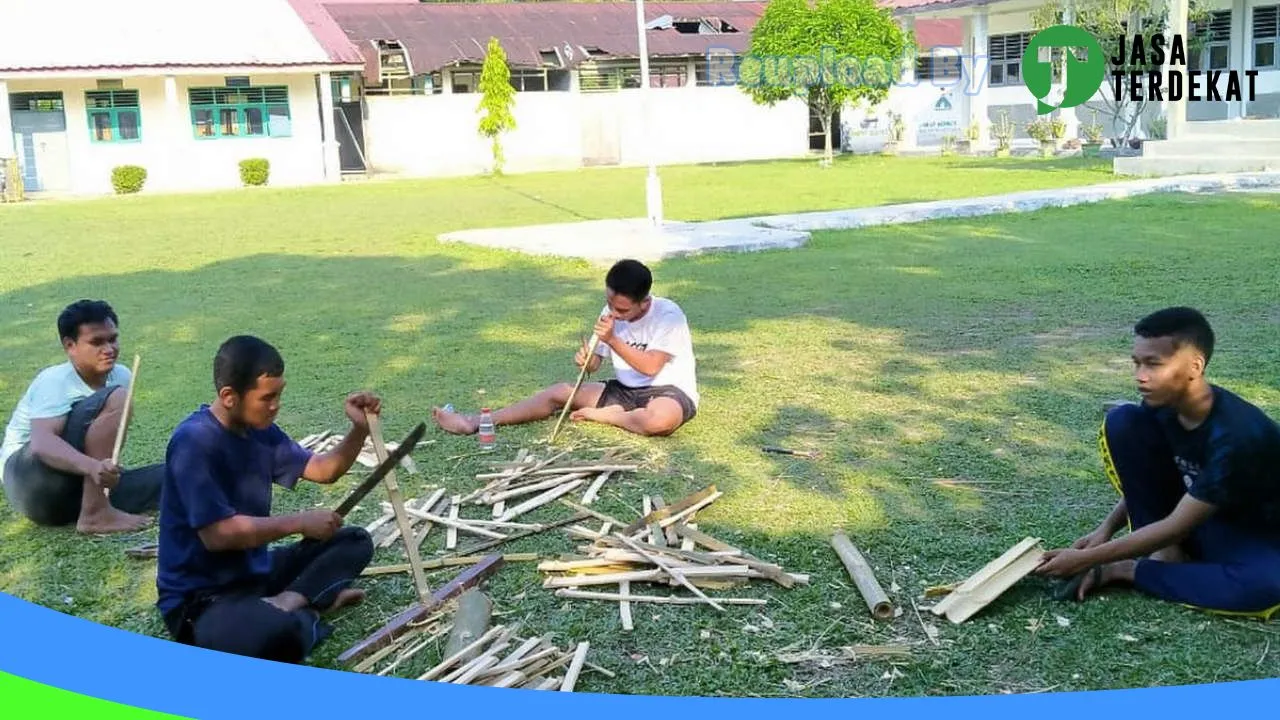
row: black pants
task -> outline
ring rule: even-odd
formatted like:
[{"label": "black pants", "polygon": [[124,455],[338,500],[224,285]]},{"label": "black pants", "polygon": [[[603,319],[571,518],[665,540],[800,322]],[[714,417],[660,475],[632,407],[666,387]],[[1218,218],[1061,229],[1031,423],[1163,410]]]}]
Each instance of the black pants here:
[{"label": "black pants", "polygon": [[[331,606],[340,591],[346,588],[361,574],[372,558],[374,547],[369,533],[361,527],[348,525],[326,541],[307,540],[272,549],[272,572],[260,582],[189,600],[166,616],[165,621],[171,635],[179,642],[221,652],[291,663],[300,663],[331,630],[320,621],[319,612]],[[285,591],[293,591],[307,598],[308,606],[289,613],[264,600]]]},{"label": "black pants", "polygon": [[[1140,558],[1135,569],[1135,587],[1151,596],[1201,609],[1226,613],[1269,616],[1280,608],[1280,536],[1265,536],[1237,525],[1222,517],[1212,517],[1196,528],[1184,544],[1192,556],[1190,562],[1172,563]],[[1138,405],[1122,405],[1109,412],[1100,431],[1099,444],[1107,474],[1126,502],[1131,529],[1136,530],[1167,517],[1186,493],[1184,482],[1173,460],[1173,454],[1151,412]]]},{"label": "black pants", "polygon": [[[28,443],[8,457],[3,470],[3,485],[8,504],[37,525],[60,526],[76,522],[80,514],[85,480],[83,476],[63,472],[44,464],[33,454]],[[165,469],[162,463],[123,471],[116,487],[111,490],[109,500],[112,506],[124,512],[137,513],[151,512],[157,510]],[[85,452],[85,441],[90,426],[101,413],[111,393],[122,388],[110,387],[98,391],[74,404],[68,414],[62,436],[63,440],[81,453]]]}]

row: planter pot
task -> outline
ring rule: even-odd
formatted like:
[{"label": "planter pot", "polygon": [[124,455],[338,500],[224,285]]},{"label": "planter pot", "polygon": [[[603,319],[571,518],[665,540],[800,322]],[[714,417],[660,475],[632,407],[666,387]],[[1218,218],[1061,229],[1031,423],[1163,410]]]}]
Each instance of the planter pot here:
[{"label": "planter pot", "polygon": [[1040,143],[1040,152],[1042,157],[1053,157],[1056,151],[1055,143],[1051,141]]},{"label": "planter pot", "polygon": [[1101,143],[1094,143],[1088,142],[1081,145],[1082,154],[1084,157],[1095,158],[1100,155],[1101,147]]},{"label": "planter pot", "polygon": [[898,155],[898,142],[896,141],[890,140],[886,142],[881,151],[882,155]]},{"label": "planter pot", "polygon": [[969,154],[972,150],[972,141],[965,139],[967,140],[956,140],[955,148],[958,153]]},{"label": "planter pot", "polygon": [[995,157],[1011,157],[1011,148],[997,148],[995,151]]}]

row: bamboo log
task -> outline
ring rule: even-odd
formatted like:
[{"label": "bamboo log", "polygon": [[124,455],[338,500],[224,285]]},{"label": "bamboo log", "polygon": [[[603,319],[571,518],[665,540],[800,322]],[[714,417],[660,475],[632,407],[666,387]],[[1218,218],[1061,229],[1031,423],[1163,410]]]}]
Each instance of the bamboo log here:
[{"label": "bamboo log", "polygon": [[492,555],[462,572],[452,581],[435,592],[426,603],[413,606],[394,617],[385,625],[372,635],[362,640],[341,654],[337,659],[339,663],[348,664],[378,650],[399,637],[412,628],[412,624],[428,617],[443,604],[481,582],[504,564],[500,555]]},{"label": "bamboo log", "polygon": [[[482,591],[472,588],[459,597],[457,610],[455,611],[453,628],[448,638],[444,652],[447,657],[459,652],[476,638],[482,636],[488,631],[492,610],[492,602]],[[477,647],[473,652],[463,654],[460,658],[464,663],[472,660],[480,654]]]},{"label": "bamboo log", "polygon": [[870,566],[844,532],[836,532],[832,539],[832,545],[850,575],[872,614],[877,620],[891,620],[894,615],[893,605],[876,579]]}]

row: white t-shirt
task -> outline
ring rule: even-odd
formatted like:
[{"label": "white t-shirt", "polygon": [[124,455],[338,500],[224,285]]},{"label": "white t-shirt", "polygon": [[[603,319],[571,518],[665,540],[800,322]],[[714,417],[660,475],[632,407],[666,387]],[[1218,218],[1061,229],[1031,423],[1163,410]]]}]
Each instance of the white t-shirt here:
[{"label": "white t-shirt", "polygon": [[[669,385],[679,388],[691,399],[696,407],[700,399],[697,389],[696,374],[696,363],[687,319],[680,307],[670,299],[654,296],[649,311],[636,322],[614,321],[614,335],[627,344],[641,350],[657,350],[673,356],[655,376],[644,375],[633,368],[602,342],[597,345],[596,353],[603,358],[611,357],[617,380],[628,387],[643,387]],[[607,304],[601,314],[609,313]]]},{"label": "white t-shirt", "polygon": [[[4,464],[12,454],[21,448],[30,438],[32,420],[58,417],[69,413],[74,403],[97,392],[78,375],[71,361],[43,369],[36,377],[18,403],[5,431],[3,444],[0,448],[0,477],[2,477]],[[106,377],[106,386],[128,386],[132,372],[125,366],[117,363]]]}]

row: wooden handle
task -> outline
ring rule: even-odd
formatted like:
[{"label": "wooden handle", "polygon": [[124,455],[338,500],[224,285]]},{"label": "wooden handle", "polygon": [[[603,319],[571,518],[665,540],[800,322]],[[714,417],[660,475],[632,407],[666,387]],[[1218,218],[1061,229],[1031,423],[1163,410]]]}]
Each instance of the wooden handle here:
[{"label": "wooden handle", "polygon": [[591,358],[594,353],[599,341],[599,336],[593,334],[587,349],[587,353],[578,377],[569,397],[566,402],[556,423],[551,434],[548,444],[554,444],[556,438],[564,420],[572,408],[573,400],[587,374],[587,369],[589,365]]},{"label": "wooden handle", "polygon": [[[421,563],[418,548],[396,479],[393,468],[387,472],[383,479],[393,510],[398,529],[404,542],[415,585],[420,601],[425,604],[430,599],[430,592]],[[366,419],[368,423],[370,436],[379,463],[387,462],[389,456],[383,440],[379,415],[366,412]]]},{"label": "wooden handle", "polygon": [[872,570],[862,555],[843,532],[836,532],[832,539],[832,545],[854,582],[875,619],[884,620],[892,619],[894,615],[894,608],[876,579]]},{"label": "wooden handle", "polygon": [[140,361],[140,355],[135,355],[132,367],[130,381],[127,391],[125,403],[118,427],[112,455],[112,463],[118,466],[124,443],[129,420],[134,392],[136,386]]}]

